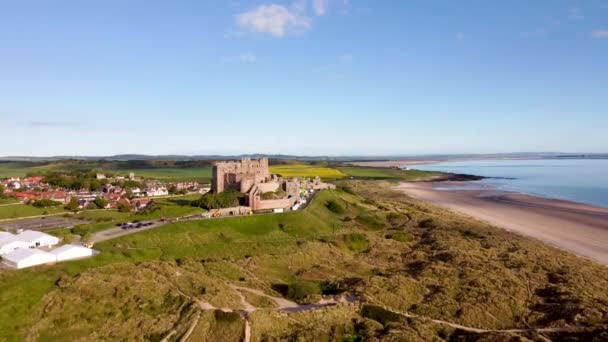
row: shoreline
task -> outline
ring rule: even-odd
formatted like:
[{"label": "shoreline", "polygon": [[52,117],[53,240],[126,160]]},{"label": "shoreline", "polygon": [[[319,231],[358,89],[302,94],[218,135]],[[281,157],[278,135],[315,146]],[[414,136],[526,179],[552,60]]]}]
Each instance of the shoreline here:
[{"label": "shoreline", "polygon": [[[537,239],[556,247],[593,260],[608,267],[608,209],[591,205],[563,200],[547,198],[489,188],[472,188],[468,190],[461,189],[463,185],[471,185],[471,183],[452,181],[442,182],[400,182],[395,189],[415,198],[473,217],[509,231]],[[437,185],[447,190],[436,190]]]}]

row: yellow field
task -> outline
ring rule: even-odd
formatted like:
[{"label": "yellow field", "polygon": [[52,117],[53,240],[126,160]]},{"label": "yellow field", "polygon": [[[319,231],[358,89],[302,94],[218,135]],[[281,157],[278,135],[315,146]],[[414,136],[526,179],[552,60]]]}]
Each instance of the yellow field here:
[{"label": "yellow field", "polygon": [[287,165],[275,165],[269,167],[272,174],[278,174],[284,177],[313,177],[318,176],[323,179],[339,179],[347,177],[347,175],[339,170],[331,168],[312,165],[300,164],[291,164]]}]

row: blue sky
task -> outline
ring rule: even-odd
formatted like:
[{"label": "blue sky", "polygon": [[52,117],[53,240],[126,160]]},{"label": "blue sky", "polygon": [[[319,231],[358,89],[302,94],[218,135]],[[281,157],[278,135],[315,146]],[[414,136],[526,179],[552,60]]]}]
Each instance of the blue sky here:
[{"label": "blue sky", "polygon": [[396,1],[332,0],[256,1],[0,1],[0,155],[104,155],[128,153],[173,154],[284,153],[306,155],[366,155],[537,151],[608,152],[608,1]]}]

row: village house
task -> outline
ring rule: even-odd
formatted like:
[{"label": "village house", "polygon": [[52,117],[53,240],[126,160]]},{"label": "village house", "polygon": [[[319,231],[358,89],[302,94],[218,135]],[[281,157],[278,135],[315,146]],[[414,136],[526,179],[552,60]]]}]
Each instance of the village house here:
[{"label": "village house", "polygon": [[144,210],[152,207],[154,204],[155,203],[153,199],[138,199],[133,202],[133,203],[136,210]]},{"label": "village house", "polygon": [[169,193],[166,187],[147,187],[145,191],[145,195],[150,197],[163,196],[167,196]]}]

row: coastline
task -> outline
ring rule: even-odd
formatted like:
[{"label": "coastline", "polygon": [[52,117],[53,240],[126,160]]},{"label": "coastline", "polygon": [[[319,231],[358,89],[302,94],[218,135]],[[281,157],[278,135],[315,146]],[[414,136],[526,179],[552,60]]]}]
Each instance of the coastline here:
[{"label": "coastline", "polygon": [[[591,205],[556,199],[552,199],[512,192],[503,191],[490,188],[473,188],[469,191],[461,188],[471,183],[451,181],[441,182],[401,182],[395,189],[417,199],[423,200],[454,211],[465,214],[512,232],[537,239],[559,248],[596,261],[608,267],[608,209]],[[437,186],[454,190],[436,190]]]}]

